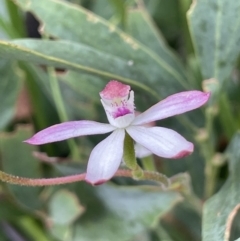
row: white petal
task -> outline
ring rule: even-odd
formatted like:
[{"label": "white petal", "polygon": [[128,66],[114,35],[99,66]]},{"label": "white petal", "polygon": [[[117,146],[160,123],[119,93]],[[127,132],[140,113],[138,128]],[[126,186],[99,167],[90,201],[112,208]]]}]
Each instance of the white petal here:
[{"label": "white petal", "polygon": [[125,129],[129,134],[135,141],[143,146],[153,153],[161,157],[168,158],[172,158],[174,159],[183,157],[193,152],[193,144],[189,142],[183,137],[179,134],[173,130],[161,127],[152,127],[148,128],[140,126],[132,126]]},{"label": "white petal", "polygon": [[205,104],[208,100],[210,96],[210,93],[207,93],[199,91],[187,91],[183,92],[177,93],[168,97],[154,105],[144,112],[137,116],[131,124],[132,125],[140,125],[159,120],[184,113],[195,109],[200,107]]},{"label": "white petal", "polygon": [[116,130],[109,136],[97,145],[92,151],[89,160],[87,168],[87,172],[85,180],[92,184],[99,184],[103,183],[111,178],[115,173],[119,167],[123,156],[123,147],[125,132],[123,129]]},{"label": "white petal", "polygon": [[152,152],[150,151],[146,148],[138,143],[137,142],[134,146],[135,152],[136,157],[141,158],[142,158],[152,155]]}]

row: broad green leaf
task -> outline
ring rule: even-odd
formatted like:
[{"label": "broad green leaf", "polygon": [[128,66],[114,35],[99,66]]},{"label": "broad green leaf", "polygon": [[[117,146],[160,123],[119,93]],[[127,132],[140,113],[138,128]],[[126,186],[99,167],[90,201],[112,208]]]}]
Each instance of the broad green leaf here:
[{"label": "broad green leaf", "polygon": [[65,240],[71,240],[70,238],[72,231],[73,223],[84,211],[84,209],[79,202],[78,198],[75,194],[71,192],[66,189],[59,189],[58,191],[53,194],[48,204],[49,213],[49,217],[52,222],[52,226],[50,230],[53,236],[57,237],[58,239]]},{"label": "broad green leaf", "polygon": [[[92,62],[98,71],[99,60],[97,58],[101,58],[101,64],[105,66],[111,74],[105,74],[101,73],[104,78],[116,78],[120,80],[138,85],[141,83],[149,86],[152,90],[155,89],[160,94],[164,96],[168,93],[172,93],[182,89],[188,88],[186,81],[177,71],[164,60],[164,58],[159,56],[153,51],[138,41],[105,20],[82,8],[62,1],[52,0],[44,0],[40,1],[36,0],[17,0],[17,4],[24,9],[32,11],[42,22],[42,26],[41,31],[48,35],[61,39],[71,40],[92,52],[84,59],[87,63]],[[76,50],[79,58],[84,58],[83,52]],[[71,62],[77,62],[73,57]],[[107,58],[111,64],[105,61]],[[76,29],[76,23],[78,27]]]},{"label": "broad green leaf", "polygon": [[[4,172],[18,176],[35,178],[40,177],[40,164],[34,157],[33,159],[32,152],[37,148],[32,146],[22,143],[22,141],[28,139],[33,133],[32,129],[28,126],[19,126],[14,133],[0,133],[0,143],[1,165]],[[8,184],[7,186],[14,196],[17,201],[31,209],[35,209],[40,207],[41,203],[38,198],[41,188],[37,187],[34,188],[30,187],[21,187],[16,185],[12,185]]]},{"label": "broad green leaf", "polygon": [[240,131],[234,137],[229,146],[226,152],[229,162],[229,175],[228,179],[224,185],[218,193],[207,201],[204,206],[203,223],[203,241],[229,241],[231,228],[232,224],[233,218],[239,210],[240,204],[240,191],[239,187],[240,179],[240,167],[239,163],[240,155],[240,147],[239,149],[240,141]]},{"label": "broad green leaf", "polygon": [[127,32],[141,43],[146,46],[157,54],[162,58],[180,74],[183,78],[187,80],[186,73],[183,66],[182,66],[180,61],[175,55],[169,48],[166,43],[161,33],[151,18],[146,10],[142,5],[137,8],[129,11],[128,15],[128,19]]},{"label": "broad green leaf", "polygon": [[[126,61],[114,56],[110,56],[80,44],[67,41],[34,40],[28,39],[23,40],[17,40],[10,42],[6,42],[0,41],[0,54],[6,58],[21,60],[33,63],[42,64],[79,71],[83,73],[88,73],[97,75],[106,79],[117,79],[132,84],[134,84],[145,90],[156,95],[155,91],[144,84],[137,82],[136,73],[143,76],[140,65],[132,67],[126,59]],[[147,77],[146,75],[144,82],[147,78]]]},{"label": "broad green leaf", "polygon": [[20,71],[17,66],[9,61],[3,60],[5,59],[0,59],[0,73],[1,77],[0,86],[0,111],[1,115],[0,116],[0,130],[4,128],[9,122],[13,117],[15,112],[16,102],[18,96],[22,86],[22,82],[20,79]]},{"label": "broad green leaf", "polygon": [[63,189],[62,189],[54,193],[54,194],[51,198],[49,204],[50,219],[56,224],[65,225],[69,225],[83,213],[84,209],[80,204],[75,194]]},{"label": "broad green leaf", "polygon": [[[98,241],[102,240],[107,241],[121,241],[130,240],[140,233],[141,233],[150,228],[154,228],[157,224],[159,219],[169,211],[175,204],[181,200],[181,196],[175,192],[162,192],[157,189],[159,188],[149,187],[120,187],[108,185],[104,185],[94,188],[95,195],[87,198],[89,201],[86,207],[86,211],[75,227],[73,241],[88,241],[93,240]],[[81,194],[79,191],[79,197],[81,201]]]},{"label": "broad green leaf", "polygon": [[113,11],[115,10],[113,4],[109,4],[111,3],[109,2],[113,0],[103,0],[101,1],[93,1],[91,2],[91,6],[89,6],[89,9],[97,15],[105,19],[110,19],[115,21],[116,17],[115,15],[114,17],[115,12]]},{"label": "broad green leaf", "polygon": [[188,13],[188,18],[192,37],[196,52],[199,59],[202,73],[204,79],[215,78],[221,83],[229,77],[232,70],[239,55],[240,27],[240,20],[239,15],[240,1],[216,0],[195,0],[193,3]]}]

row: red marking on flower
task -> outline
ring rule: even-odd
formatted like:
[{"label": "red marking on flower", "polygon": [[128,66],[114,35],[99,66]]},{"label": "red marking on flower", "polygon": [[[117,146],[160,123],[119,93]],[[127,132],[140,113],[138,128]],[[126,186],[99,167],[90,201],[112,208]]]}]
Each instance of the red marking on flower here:
[{"label": "red marking on flower", "polygon": [[94,186],[98,186],[103,184],[107,182],[108,180],[105,179],[99,180],[98,181],[93,183],[94,182],[91,182],[85,179],[86,182]]},{"label": "red marking on flower", "polygon": [[120,109],[119,107],[115,113],[113,113],[113,118],[115,118],[123,116],[127,114],[133,113],[129,110],[129,109],[124,107],[120,107]]},{"label": "red marking on flower", "polygon": [[183,151],[179,153],[175,156],[174,155],[173,159],[179,159],[185,157],[189,155],[193,152],[193,150],[189,151],[183,150],[185,151]]},{"label": "red marking on flower", "polygon": [[104,89],[100,92],[100,96],[105,99],[109,99],[109,100],[120,97],[120,98],[124,97],[128,95],[130,90],[131,89],[129,85],[126,85],[114,80],[113,80],[109,82]]}]

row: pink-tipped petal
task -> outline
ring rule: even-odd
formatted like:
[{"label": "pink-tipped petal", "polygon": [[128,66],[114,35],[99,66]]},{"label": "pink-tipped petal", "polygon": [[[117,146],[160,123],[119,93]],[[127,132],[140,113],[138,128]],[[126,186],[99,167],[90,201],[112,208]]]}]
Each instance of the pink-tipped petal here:
[{"label": "pink-tipped petal", "polygon": [[140,126],[132,126],[125,129],[129,134],[135,141],[143,146],[153,153],[161,157],[174,159],[183,157],[188,155],[193,152],[194,147],[192,143],[187,141],[186,139],[176,132],[170,129],[165,128],[161,127],[152,127],[148,128]]},{"label": "pink-tipped petal", "polygon": [[109,136],[97,145],[92,151],[89,160],[87,168],[87,172],[85,180],[90,183],[94,185],[101,184],[112,178],[115,173],[119,167],[123,156],[123,147],[125,132],[123,129],[116,130]]},{"label": "pink-tipped petal", "polygon": [[87,135],[102,134],[104,134],[112,131],[116,128],[109,124],[100,123],[92,121],[88,121],[82,120],[84,121],[72,121],[54,125],[43,130],[37,133],[32,137],[24,142],[34,145],[39,145],[54,142],[60,141],[75,137]]},{"label": "pink-tipped petal", "polygon": [[168,97],[154,105],[144,112],[136,117],[132,123],[132,125],[140,125],[148,123],[154,121],[163,119],[190,111],[200,107],[205,104],[208,100],[210,96],[210,93],[198,91],[184,91],[186,92],[182,92],[174,94]]}]

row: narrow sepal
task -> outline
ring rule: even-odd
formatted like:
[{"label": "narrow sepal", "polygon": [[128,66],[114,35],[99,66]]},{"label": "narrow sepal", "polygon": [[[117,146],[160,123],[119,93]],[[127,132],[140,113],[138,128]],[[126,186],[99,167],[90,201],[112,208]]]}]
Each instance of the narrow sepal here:
[{"label": "narrow sepal", "polygon": [[75,137],[87,135],[102,134],[104,134],[112,131],[116,128],[109,124],[99,123],[98,122],[82,120],[83,121],[72,121],[54,125],[43,130],[37,133],[29,139],[24,141],[25,142],[29,144],[35,145],[39,145],[53,142],[60,141]]},{"label": "narrow sepal", "polygon": [[205,104],[208,100],[210,96],[210,93],[203,92],[199,91],[184,91],[186,92],[182,92],[174,94],[168,97],[154,105],[144,112],[140,114],[136,117],[132,123],[132,125],[140,125],[159,120],[184,113],[195,109],[200,107]]}]

